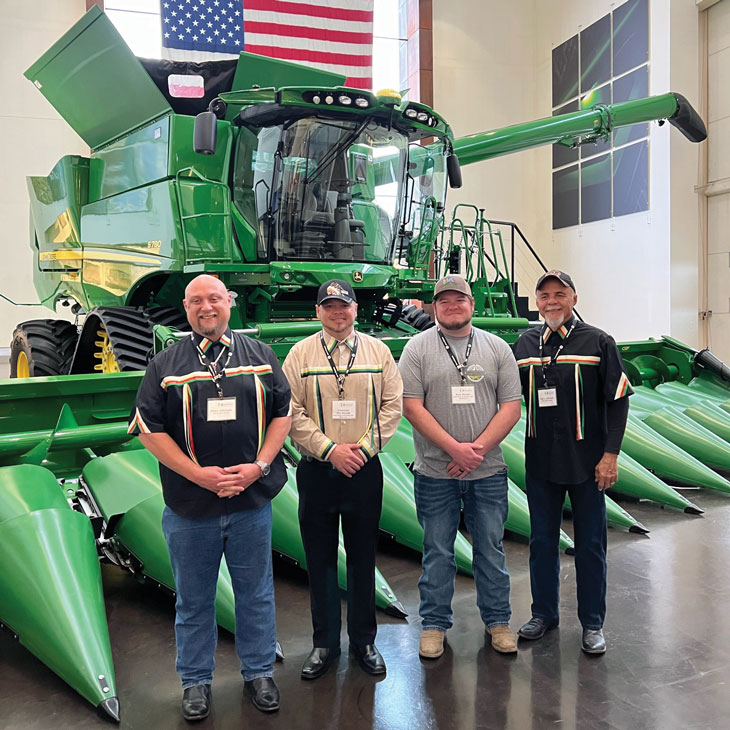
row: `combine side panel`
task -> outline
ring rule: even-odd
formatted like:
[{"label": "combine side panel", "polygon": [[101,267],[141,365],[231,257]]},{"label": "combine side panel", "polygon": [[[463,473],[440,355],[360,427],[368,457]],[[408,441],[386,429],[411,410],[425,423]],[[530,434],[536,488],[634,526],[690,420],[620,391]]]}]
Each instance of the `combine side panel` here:
[{"label": "combine side panel", "polygon": [[53,474],[42,467],[31,465],[0,467],[0,553],[2,557],[0,576],[0,620],[18,636],[20,642],[87,700],[118,722],[118,705],[99,566],[91,525],[86,517],[70,509]]}]

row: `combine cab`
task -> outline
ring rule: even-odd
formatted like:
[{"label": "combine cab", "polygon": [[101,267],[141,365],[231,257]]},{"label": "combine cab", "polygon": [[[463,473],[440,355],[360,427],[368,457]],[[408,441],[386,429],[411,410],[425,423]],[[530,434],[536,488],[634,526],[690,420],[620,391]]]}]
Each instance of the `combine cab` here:
[{"label": "combine cab", "polygon": [[[236,297],[230,325],[267,342],[282,359],[296,340],[320,329],[311,316],[317,287],[332,276],[350,281],[358,292],[358,328],[384,339],[397,357],[410,336],[431,324],[429,316],[403,300],[431,301],[435,281],[446,272],[464,272],[477,295],[474,323],[512,342],[531,323],[518,315],[508,256],[492,234],[467,247],[443,244],[446,186],[460,186],[460,165],[549,143],[578,144],[605,138],[615,127],[666,118],[693,142],[704,140],[704,125],[681,95],[670,94],[558,116],[458,139],[436,111],[387,91],[377,94],[346,88],[337,75],[243,53],[237,60],[199,65],[136,59],[103,13],[95,6],[25,73],[92,149],[90,157],[64,156],[47,177],[29,177],[35,287],[49,309],[66,303],[78,317],[75,324],[53,319],[19,323],[12,338],[11,380],[0,383],[0,623],[110,719],[120,719],[97,560],[111,562],[169,592],[175,592],[160,524],[162,501],[156,462],[126,432],[126,421],[150,353],[174,342],[188,328],[181,306],[185,284],[203,271],[218,276]],[[730,468],[718,455],[730,442],[730,393],[727,367],[668,340],[623,346],[633,383],[639,388],[616,491],[692,512],[702,511],[658,478],[730,491],[730,485],[717,471]],[[405,420],[383,454],[385,489],[381,530],[416,551],[424,538],[415,516],[412,479],[413,441]],[[274,550],[305,568],[296,515],[297,497],[290,480],[299,455],[287,446],[290,482],[274,501]],[[529,518],[523,493],[524,460],[519,429],[504,444],[511,475],[508,529],[528,536]],[[218,621],[233,629],[231,584],[224,565],[219,581]],[[397,615],[406,614],[382,575],[377,574],[377,605]],[[619,506],[609,501],[610,524],[637,532],[647,531]],[[471,573],[471,544],[459,536],[456,560],[461,571]],[[180,88],[201,88],[200,98],[176,97]]]}]

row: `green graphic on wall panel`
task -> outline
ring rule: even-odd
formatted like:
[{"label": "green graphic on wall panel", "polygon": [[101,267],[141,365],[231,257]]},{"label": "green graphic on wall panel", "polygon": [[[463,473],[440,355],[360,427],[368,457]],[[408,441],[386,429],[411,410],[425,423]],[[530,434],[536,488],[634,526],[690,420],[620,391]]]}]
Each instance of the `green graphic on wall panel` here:
[{"label": "green graphic on wall panel", "polygon": [[[630,0],[555,48],[552,53],[553,116],[566,113],[577,105],[581,108],[590,108],[643,98],[648,94],[649,81],[648,52],[648,0]],[[603,137],[591,139],[591,144],[585,144],[585,139],[562,140],[553,148],[553,229],[557,229],[648,210],[648,146],[644,143],[617,156],[617,148],[644,140],[648,135],[648,123],[641,123],[612,130]],[[575,162],[581,157],[576,170],[564,167]],[[632,160],[636,165],[628,174],[628,160]],[[607,152],[610,159],[593,159]],[[613,179],[617,172],[623,175],[620,182]],[[580,155],[571,146],[580,147]],[[619,187],[621,191],[617,199],[615,192]]]}]

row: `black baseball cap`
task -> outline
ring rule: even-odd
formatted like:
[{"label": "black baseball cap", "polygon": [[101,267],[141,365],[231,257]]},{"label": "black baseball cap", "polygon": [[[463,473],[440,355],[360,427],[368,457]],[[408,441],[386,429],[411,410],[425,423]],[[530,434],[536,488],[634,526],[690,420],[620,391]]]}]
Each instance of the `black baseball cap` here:
[{"label": "black baseball cap", "polygon": [[547,279],[554,278],[564,285],[570,287],[575,293],[576,289],[572,279],[567,273],[559,270],[550,270],[541,276],[537,282],[536,287],[536,291],[538,291]]},{"label": "black baseball cap", "polygon": [[317,296],[317,305],[321,305],[325,300],[332,299],[338,299],[348,304],[357,301],[355,293],[351,285],[344,281],[335,279],[323,283],[319,288]]}]

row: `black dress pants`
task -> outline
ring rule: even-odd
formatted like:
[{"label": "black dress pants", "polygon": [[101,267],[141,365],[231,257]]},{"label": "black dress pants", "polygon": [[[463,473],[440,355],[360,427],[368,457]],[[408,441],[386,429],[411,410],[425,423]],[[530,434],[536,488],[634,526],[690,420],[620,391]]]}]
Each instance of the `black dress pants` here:
[{"label": "black dress pants", "polygon": [[383,481],[381,464],[376,456],[351,477],[346,477],[326,462],[302,460],[297,469],[297,483],[299,495],[299,521],[306,557],[309,578],[314,647],[337,648],[340,644],[341,620],[341,603],[337,572],[340,517],[347,559],[347,625],[350,644],[360,647],[374,643],[377,630],[375,612],[375,559],[382,500]]}]

